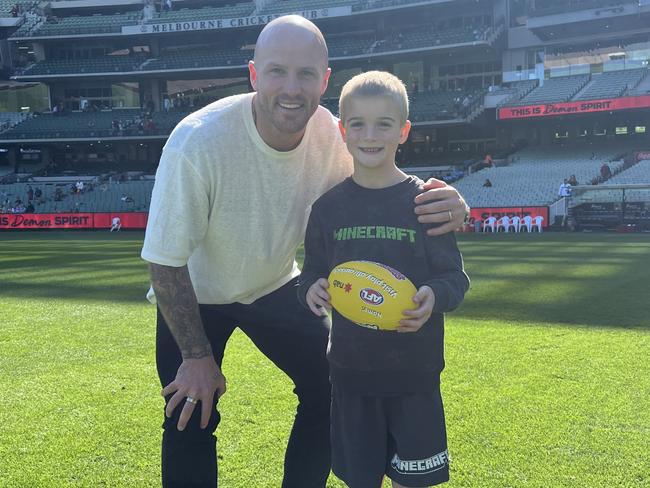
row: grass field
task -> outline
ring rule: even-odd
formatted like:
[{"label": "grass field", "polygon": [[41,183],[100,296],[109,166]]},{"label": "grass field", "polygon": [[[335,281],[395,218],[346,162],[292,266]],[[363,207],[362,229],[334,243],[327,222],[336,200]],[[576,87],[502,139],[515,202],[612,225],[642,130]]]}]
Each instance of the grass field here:
[{"label": "grass field", "polygon": [[[547,488],[650,487],[650,235],[543,235],[459,236],[472,286],[463,307],[448,316],[446,339],[447,368],[442,378],[452,464],[451,488],[543,487]],[[145,265],[139,258],[142,233],[15,233],[0,233],[0,487],[151,487],[159,485],[159,446],[162,405],[154,364],[154,309],[143,300],[148,285]],[[228,347],[224,369],[230,387],[222,403],[223,421],[219,431],[220,488],[280,487],[283,450],[295,406],[288,381],[238,333]],[[344,486],[332,477],[328,487]]]}]

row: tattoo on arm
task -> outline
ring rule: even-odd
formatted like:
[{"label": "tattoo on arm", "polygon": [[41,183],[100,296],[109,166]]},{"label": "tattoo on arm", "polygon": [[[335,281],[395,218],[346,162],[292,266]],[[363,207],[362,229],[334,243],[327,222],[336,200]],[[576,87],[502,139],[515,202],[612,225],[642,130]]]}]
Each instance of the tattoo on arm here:
[{"label": "tattoo on arm", "polygon": [[149,268],[152,284],[160,310],[181,351],[183,359],[197,359],[212,355],[211,347],[206,335],[200,315],[198,303],[190,278],[187,265],[179,268],[150,263]]}]

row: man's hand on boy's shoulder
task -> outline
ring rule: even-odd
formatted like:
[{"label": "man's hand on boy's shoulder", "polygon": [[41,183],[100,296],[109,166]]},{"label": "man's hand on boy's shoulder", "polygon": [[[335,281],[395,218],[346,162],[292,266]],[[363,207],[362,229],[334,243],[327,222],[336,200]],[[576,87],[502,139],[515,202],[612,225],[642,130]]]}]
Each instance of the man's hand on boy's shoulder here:
[{"label": "man's hand on boy's shoulder", "polygon": [[330,296],[327,290],[330,286],[326,278],[320,278],[310,286],[306,295],[306,302],[311,311],[318,316],[323,316],[327,315],[327,311],[331,311]]},{"label": "man's hand on boy's shoulder", "polygon": [[433,236],[445,234],[456,230],[461,227],[466,217],[469,213],[469,208],[460,193],[453,187],[440,180],[431,177],[427,182],[422,185],[422,192],[415,197],[415,213],[419,215],[418,219],[420,223],[441,224],[433,228],[426,230],[428,235]]},{"label": "man's hand on boy's shoulder", "polygon": [[417,309],[407,310],[403,312],[408,318],[406,319],[402,319],[398,328],[397,329],[398,332],[417,332],[431,316],[435,303],[435,295],[431,287],[425,285],[419,288],[412,301],[417,305]]}]

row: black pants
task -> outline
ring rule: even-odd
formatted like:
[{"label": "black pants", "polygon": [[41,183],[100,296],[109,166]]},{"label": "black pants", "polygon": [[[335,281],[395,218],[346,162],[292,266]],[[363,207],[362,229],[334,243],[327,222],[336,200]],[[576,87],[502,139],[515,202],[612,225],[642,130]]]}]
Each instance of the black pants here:
[{"label": "black pants", "polygon": [[[225,305],[199,305],[205,330],[211,344],[216,362],[221,366],[226,343],[237,326],[252,340],[260,351],[293,380],[299,403],[285,455],[283,488],[324,488],[330,469],[330,449],[329,430],[330,390],[327,361],[325,357],[329,324],[327,319],[318,318],[299,304],[296,295],[296,279],[250,305],[236,303]],[[213,435],[221,419],[215,405],[207,429],[200,429],[200,407],[196,408],[185,430],[181,432],[176,428],[181,408],[176,408],[172,417],[164,419],[162,447],[162,479],[164,488],[197,487],[213,488],[217,486],[216,451],[216,439]],[[160,312],[158,313],[156,347],[157,365],[161,385],[165,386],[173,381],[182,360],[180,352]]]}]

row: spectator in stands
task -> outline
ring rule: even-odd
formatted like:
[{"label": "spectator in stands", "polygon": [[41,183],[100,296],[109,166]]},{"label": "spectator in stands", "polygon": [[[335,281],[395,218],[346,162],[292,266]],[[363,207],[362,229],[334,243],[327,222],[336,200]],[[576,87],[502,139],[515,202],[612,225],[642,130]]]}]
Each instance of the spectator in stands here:
[{"label": "spectator in stands", "polygon": [[34,195],[38,201],[42,196],[42,190],[39,188],[38,187],[35,191]]},{"label": "spectator in stands", "polygon": [[75,185],[76,193],[79,194],[83,194],[84,192],[84,185],[83,181],[79,180],[80,181],[77,181]]},{"label": "spectator in stands", "polygon": [[612,175],[611,169],[607,163],[603,163],[600,169],[600,172],[601,180],[604,181],[610,178]]},{"label": "spectator in stands", "polygon": [[491,187],[493,186],[490,180],[491,179],[486,179],[483,185],[481,186],[486,187]]},{"label": "spectator in stands", "polygon": [[63,192],[60,187],[58,187],[55,189],[54,200],[56,202],[61,201],[63,198]]},{"label": "spectator in stands", "polygon": [[571,185],[569,184],[567,179],[565,179],[558,189],[558,196],[561,197],[567,197],[571,196]]},{"label": "spectator in stands", "polygon": [[163,107],[165,112],[168,113],[171,107],[171,102],[168,95],[164,95],[163,102]]},{"label": "spectator in stands", "polygon": [[[149,262],[151,278],[159,311],[157,343],[158,369],[166,402],[162,455],[163,486],[217,486],[217,444],[213,434],[220,420],[216,403],[227,387],[219,366],[227,341],[238,326],[253,338],[253,342],[293,379],[300,400],[286,454],[283,487],[324,488],[330,471],[329,432],[330,387],[325,353],[327,342],[327,318],[314,316],[299,305],[295,288],[297,273],[292,273],[295,251],[303,236],[310,203],[330,187],[351,174],[351,163],[333,115],[319,105],[330,75],[325,42],[316,25],[295,15],[279,17],[265,26],[256,43],[254,61],[248,65],[254,93],[229,97],[184,119],[168,139],[157,172],[142,256]],[[436,214],[419,217],[422,222],[445,222],[431,231],[440,234],[459,227],[468,211],[455,190],[446,187],[417,196],[424,201],[436,200]],[[218,205],[211,211],[208,203],[246,194],[236,206]],[[260,239],[271,253],[258,260]],[[217,185],[224,174],[233,174],[226,185]],[[276,77],[273,66],[281,66],[284,74]],[[247,177],[244,168],[253,169],[254,181]],[[284,199],[270,199],[280,191]],[[421,207],[417,213],[431,213]]]},{"label": "spectator in stands", "polygon": [[25,213],[33,213],[35,212],[35,208],[31,201],[30,201],[27,206],[25,210]]},{"label": "spectator in stands", "polygon": [[493,159],[491,155],[492,154],[486,154],[484,158],[484,166],[485,168],[489,168],[493,167]]},{"label": "spectator in stands", "polygon": [[27,190],[27,198],[28,202],[31,202],[33,200],[34,196],[34,191],[31,185],[28,185]]},{"label": "spectator in stands", "polygon": [[20,200],[16,200],[17,203],[14,206],[11,211],[15,214],[20,214],[25,213],[26,209],[26,208]]},{"label": "spectator in stands", "polygon": [[156,125],[154,121],[150,117],[145,123],[145,133],[150,134],[155,132],[156,130]]},{"label": "spectator in stands", "polygon": [[568,184],[572,186],[577,186],[578,184],[577,178],[576,178],[575,174],[572,174],[568,180]]},{"label": "spectator in stands", "polygon": [[465,97],[462,102],[462,110],[461,115],[464,117],[468,115],[469,114],[470,100],[469,96],[465,96]]}]

